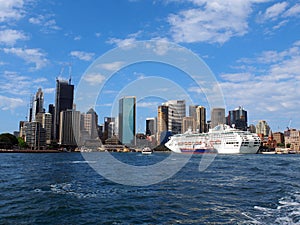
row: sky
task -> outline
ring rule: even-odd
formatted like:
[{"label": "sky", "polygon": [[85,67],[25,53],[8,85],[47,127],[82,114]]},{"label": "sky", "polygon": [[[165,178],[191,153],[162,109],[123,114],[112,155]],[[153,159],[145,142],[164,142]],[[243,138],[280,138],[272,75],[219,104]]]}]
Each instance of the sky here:
[{"label": "sky", "polygon": [[[103,123],[103,117],[114,116],[113,110],[116,106],[122,90],[134,83],[150,77],[159,77],[167,82],[164,86],[160,85],[159,89],[153,90],[153,94],[139,99],[137,106],[137,132],[144,132],[145,118],[157,116],[157,106],[168,100],[184,98],[182,94],[171,87],[179,86],[191,100],[193,104],[203,105],[208,108],[208,120],[210,116],[209,102],[205,97],[205,87],[201,87],[184,72],[171,66],[155,62],[138,63],[122,68],[119,61],[102,64],[108,69],[115,68],[120,69],[105,81],[102,75],[83,76],[95,60],[115,48],[123,48],[137,41],[171,42],[180,45],[200,57],[213,73],[222,91],[227,112],[242,105],[248,113],[248,124],[256,124],[260,120],[266,120],[274,131],[283,131],[288,127],[300,129],[299,111],[300,113],[300,1],[244,0],[105,0],[74,1],[67,0],[0,0],[0,133],[19,130],[19,121],[27,119],[30,96],[36,93],[39,87],[45,92],[45,109],[48,110],[48,104],[54,104],[56,78],[67,79],[71,76],[76,90],[82,79],[95,84],[104,84],[95,103],[95,109],[99,116],[99,124]],[[163,92],[173,93],[169,99],[165,98]],[[147,89],[147,85],[141,85],[139,90]]]}]

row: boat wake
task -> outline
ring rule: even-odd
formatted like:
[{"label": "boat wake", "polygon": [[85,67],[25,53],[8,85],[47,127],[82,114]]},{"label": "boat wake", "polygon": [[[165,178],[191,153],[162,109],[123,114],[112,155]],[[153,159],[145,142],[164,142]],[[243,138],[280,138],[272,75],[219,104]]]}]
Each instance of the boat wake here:
[{"label": "boat wake", "polygon": [[267,221],[268,224],[300,224],[300,192],[295,192],[297,193],[292,193],[287,196],[283,197],[279,199],[277,208],[270,208],[258,206],[254,206],[254,209],[260,212],[261,213],[254,216],[256,217],[258,221],[262,221],[263,224]]}]

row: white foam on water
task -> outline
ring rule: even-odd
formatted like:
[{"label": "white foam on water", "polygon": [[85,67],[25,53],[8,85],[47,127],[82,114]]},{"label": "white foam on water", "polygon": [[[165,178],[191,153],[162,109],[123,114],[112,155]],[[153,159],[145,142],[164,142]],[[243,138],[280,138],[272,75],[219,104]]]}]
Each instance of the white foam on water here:
[{"label": "white foam on water", "polygon": [[97,196],[97,194],[95,193],[87,193],[83,192],[83,190],[75,185],[74,185],[70,183],[58,183],[56,184],[51,184],[50,187],[51,191],[56,194],[69,195],[71,195],[81,199],[82,198],[93,198]]},{"label": "white foam on water", "polygon": [[268,221],[268,223],[273,224],[281,224],[285,225],[294,224],[300,224],[300,194],[296,192],[297,193],[291,193],[287,196],[280,198],[278,202],[278,206],[275,208],[269,208],[258,206],[254,206],[254,210],[255,209],[261,212],[261,214],[259,214],[255,215],[255,217],[262,221]]}]

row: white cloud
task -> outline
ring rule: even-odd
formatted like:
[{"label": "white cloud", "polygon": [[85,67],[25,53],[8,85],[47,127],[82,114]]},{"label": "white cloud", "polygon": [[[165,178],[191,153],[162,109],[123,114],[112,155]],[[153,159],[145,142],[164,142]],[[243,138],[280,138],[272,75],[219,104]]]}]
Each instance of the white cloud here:
[{"label": "white cloud", "polygon": [[90,53],[81,51],[73,51],[69,54],[72,56],[81,60],[86,61],[91,61],[95,55],[94,53]]},{"label": "white cloud", "polygon": [[293,6],[284,13],[284,17],[290,17],[299,16],[300,14],[300,4],[296,4]]},{"label": "white cloud", "polygon": [[137,107],[146,108],[156,108],[162,103],[160,102],[138,102],[137,105]]},{"label": "white cloud", "polygon": [[2,79],[0,81],[0,94],[2,94],[7,95],[7,94],[19,96],[27,96],[30,94],[30,90],[33,88],[37,88],[42,83],[44,83],[48,80],[45,78],[32,79],[31,77],[23,76],[17,73],[18,72],[8,71],[4,71],[1,75]]},{"label": "white cloud", "polygon": [[100,84],[105,80],[105,76],[102,75],[97,73],[90,73],[92,74],[88,74],[84,75],[83,79],[89,83],[91,85],[96,85]]},{"label": "white cloud", "polygon": [[22,32],[17,30],[8,29],[0,31],[0,44],[10,45],[14,45],[19,40],[26,40],[28,37]]},{"label": "white cloud", "polygon": [[11,20],[18,20],[23,17],[23,11],[24,1],[22,0],[0,0],[0,22],[3,22]]},{"label": "white cloud", "polygon": [[[235,83],[235,79],[230,80],[230,77],[239,77],[241,73],[221,75],[226,80],[220,83],[221,87],[225,97],[226,103],[228,108],[232,108],[238,105],[242,105],[251,111],[251,118],[260,119],[270,118],[273,126],[287,118],[291,118],[298,121],[300,108],[298,102],[299,102],[300,90],[299,88],[300,84],[300,47],[296,41],[291,47],[280,52],[276,51],[265,51],[258,55],[256,59],[250,59],[247,63],[254,66],[257,65],[257,70],[247,75],[249,79],[241,80]],[[257,118],[257,115],[264,116],[266,118]],[[259,70],[261,66],[263,66],[264,70]],[[271,115],[267,113],[271,111]]]},{"label": "white cloud", "polygon": [[41,31],[45,33],[49,33],[54,31],[61,30],[61,28],[56,24],[56,20],[52,18],[55,16],[52,14],[47,14],[45,15],[39,15],[35,17],[32,17],[28,19],[28,22],[35,25],[41,26]]},{"label": "white cloud", "polygon": [[26,105],[26,104],[22,99],[18,98],[12,98],[0,95],[0,109],[5,111],[8,110],[13,110],[18,107],[20,107]]},{"label": "white cloud", "polygon": [[100,32],[96,32],[95,35],[98,39],[101,35],[101,33]]},{"label": "white cloud", "polygon": [[288,5],[288,3],[286,2],[279,2],[281,3],[277,3],[273,5],[266,9],[265,14],[264,12],[263,18],[264,20],[275,19],[279,16],[284,12]]},{"label": "white cloud", "polygon": [[45,88],[44,87],[43,92],[47,94],[51,94],[55,93],[56,88]]},{"label": "white cloud", "polygon": [[248,81],[252,78],[252,75],[249,73],[231,73],[229,74],[221,74],[221,78],[227,81],[234,82],[234,83],[238,83]]},{"label": "white cloud", "polygon": [[8,54],[13,54],[21,58],[27,62],[27,63],[31,64],[31,63],[35,64],[35,68],[32,69],[38,70],[46,66],[48,62],[48,61],[46,58],[46,54],[41,51],[41,49],[37,49],[15,48],[4,48],[3,51]]},{"label": "white cloud", "polygon": [[111,71],[116,71],[120,69],[124,64],[124,62],[122,61],[117,61],[115,62],[100,64],[99,67],[106,70]]},{"label": "white cloud", "polygon": [[128,48],[134,46],[135,41],[136,43],[136,38],[134,37],[128,37],[130,38],[122,39],[114,38],[110,38],[107,42],[107,43],[112,44],[116,44],[118,47],[123,48]]},{"label": "white cloud", "polygon": [[221,44],[236,36],[242,36],[248,32],[248,24],[247,20],[252,11],[252,5],[255,3],[264,1],[243,0],[239,1],[223,0],[195,0],[190,2],[194,3],[196,7],[189,9],[180,11],[178,14],[172,14],[168,16],[168,21],[171,26],[171,31],[173,39],[177,42],[185,42],[189,43],[196,42],[221,43]]},{"label": "white cloud", "polygon": [[75,36],[74,39],[76,41],[78,41],[82,39],[83,38],[79,35],[77,36]]}]

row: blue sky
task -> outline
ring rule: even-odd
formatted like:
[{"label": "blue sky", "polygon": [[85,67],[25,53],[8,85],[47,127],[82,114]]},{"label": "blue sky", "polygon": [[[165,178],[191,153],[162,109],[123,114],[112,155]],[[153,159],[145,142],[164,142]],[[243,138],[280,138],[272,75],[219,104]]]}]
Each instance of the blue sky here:
[{"label": "blue sky", "polygon": [[[93,61],[115,47],[121,47],[140,40],[168,41],[176,43],[189,49],[201,57],[214,73],[223,92],[227,112],[241,105],[248,111],[249,123],[256,124],[258,120],[266,120],[274,131],[283,130],[290,124],[295,128],[300,129],[299,111],[300,81],[300,1],[240,0],[168,0],[144,1],[134,0],[104,1],[92,0],[86,1],[78,0],[74,1],[68,0],[57,1],[43,0],[0,0],[0,133],[18,131],[18,121],[26,119],[30,95],[35,93],[40,86],[45,91],[45,107],[54,102],[55,82],[56,77],[68,77],[68,64],[72,63],[72,80],[76,87],[82,76]],[[112,103],[120,90],[125,87],[127,83],[150,76],[160,76],[173,81],[185,89],[196,104],[208,106],[202,90],[180,71],[165,65],[145,63],[122,69],[111,78],[104,87],[103,92],[96,105],[96,110],[102,123],[103,117],[111,114]],[[156,116],[157,105],[166,100],[151,96],[138,103],[138,131],[144,131],[144,118]],[[98,77],[94,77],[94,82],[104,82]],[[174,94],[174,98],[181,97]]]}]

